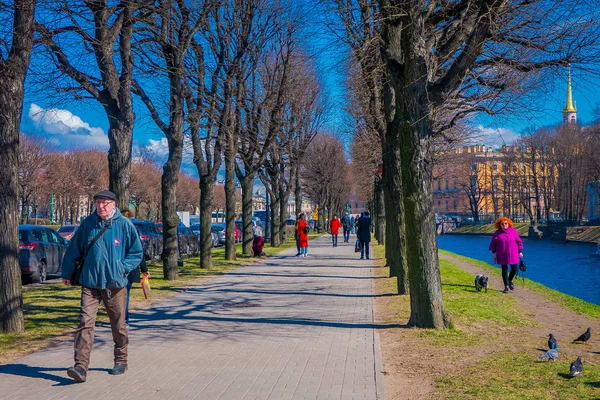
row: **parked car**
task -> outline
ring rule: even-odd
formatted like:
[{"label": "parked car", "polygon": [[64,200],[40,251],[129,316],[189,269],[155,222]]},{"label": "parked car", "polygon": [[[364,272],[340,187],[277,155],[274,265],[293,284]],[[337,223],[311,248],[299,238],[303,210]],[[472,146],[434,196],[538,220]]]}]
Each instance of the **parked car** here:
[{"label": "parked car", "polygon": [[179,223],[178,228],[178,235],[180,251],[181,255],[192,255],[198,253],[198,236],[189,228],[182,223]]},{"label": "parked car", "polygon": [[19,262],[21,270],[23,284],[44,282],[49,274],[55,274],[59,275],[61,272],[61,265],[68,243],[56,230],[44,226],[30,225],[19,225]]},{"label": "parked car", "polygon": [[162,235],[153,221],[132,219],[131,222],[133,223],[137,230],[141,240],[146,260],[158,259],[162,253],[163,249],[163,242]]},{"label": "parked car", "polygon": [[[219,244],[219,235],[217,231],[211,226],[212,246],[213,247],[217,247]],[[200,242],[200,236],[199,238],[200,232],[200,224],[194,224],[190,226],[190,228],[194,234],[198,235],[198,242]]]},{"label": "parked car", "polygon": [[[219,235],[219,243],[221,244],[225,244],[226,228],[225,224],[212,224],[212,225],[218,233]],[[234,238],[235,238],[235,242],[239,242],[241,239],[241,232],[236,225],[235,229]]]},{"label": "parked car", "polygon": [[[263,236],[262,231],[263,233],[263,230],[261,226],[257,220],[254,219],[251,221],[252,227],[253,236]],[[242,233],[241,236],[240,241],[242,237],[243,239],[243,221],[241,220],[236,220],[235,223],[238,230]]]},{"label": "parked car", "polygon": [[80,225],[63,225],[65,226],[61,226],[58,230],[59,235],[68,241],[71,240],[79,226]]}]

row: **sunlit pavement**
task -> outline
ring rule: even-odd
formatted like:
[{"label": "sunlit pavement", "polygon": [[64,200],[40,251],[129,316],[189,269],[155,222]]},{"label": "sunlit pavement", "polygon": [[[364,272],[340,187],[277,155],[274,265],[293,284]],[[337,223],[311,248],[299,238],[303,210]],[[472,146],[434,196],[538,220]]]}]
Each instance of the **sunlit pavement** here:
[{"label": "sunlit pavement", "polygon": [[129,369],[123,376],[109,376],[108,371],[112,366],[112,340],[108,327],[98,328],[87,381],[76,385],[65,373],[73,361],[72,340],[0,367],[0,399],[184,399],[383,399],[383,382],[378,340],[373,326],[372,265],[369,260],[359,260],[352,240],[333,249],[327,235],[310,243],[309,257],[295,258],[296,249],[289,249],[263,262],[244,267],[174,296],[132,316],[130,328]]}]

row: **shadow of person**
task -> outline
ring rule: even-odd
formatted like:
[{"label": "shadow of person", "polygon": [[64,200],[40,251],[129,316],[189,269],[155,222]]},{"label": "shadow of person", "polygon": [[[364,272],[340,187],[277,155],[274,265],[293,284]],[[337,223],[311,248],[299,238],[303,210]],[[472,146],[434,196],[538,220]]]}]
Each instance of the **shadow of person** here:
[{"label": "shadow of person", "polygon": [[[63,374],[66,375],[66,368],[54,368],[31,366],[24,364],[7,364],[5,365],[0,365],[0,374],[14,375],[32,378],[44,379],[56,382],[53,386],[64,386],[74,384],[78,383],[72,379],[65,376],[60,376]],[[104,371],[110,371],[106,368],[92,368],[89,370]],[[51,372],[59,372],[61,375],[58,375]]]}]

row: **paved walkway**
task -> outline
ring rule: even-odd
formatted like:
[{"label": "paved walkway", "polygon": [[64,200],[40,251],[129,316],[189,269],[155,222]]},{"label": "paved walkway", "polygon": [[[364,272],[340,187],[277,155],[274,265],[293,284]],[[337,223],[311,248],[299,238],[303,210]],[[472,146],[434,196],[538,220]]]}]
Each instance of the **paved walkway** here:
[{"label": "paved walkway", "polygon": [[130,327],[129,370],[123,376],[111,376],[107,372],[113,365],[110,329],[98,328],[87,383],[75,384],[67,377],[65,368],[72,365],[72,340],[0,367],[0,399],[227,399],[384,399],[379,345],[373,325],[372,264],[365,260],[358,260],[351,242],[332,249],[326,236],[312,242],[307,259],[294,257],[295,249],[286,250],[278,256],[237,270],[170,298],[146,310],[135,313]]}]

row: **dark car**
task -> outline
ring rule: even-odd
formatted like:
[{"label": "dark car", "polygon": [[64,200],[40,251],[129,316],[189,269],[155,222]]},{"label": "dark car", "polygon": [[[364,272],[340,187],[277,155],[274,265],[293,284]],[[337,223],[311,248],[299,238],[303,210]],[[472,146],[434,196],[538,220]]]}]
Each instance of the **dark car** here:
[{"label": "dark car", "polygon": [[[219,236],[216,230],[211,226],[212,246],[213,247],[217,247],[219,243]],[[198,236],[198,240],[200,241],[199,234],[200,236],[200,224],[193,224],[189,226],[191,227],[190,228],[194,234]]]},{"label": "dark car", "polygon": [[28,225],[19,225],[19,260],[22,276],[22,281],[24,284],[31,283],[38,283],[46,280],[48,274],[60,275],[61,271],[61,265],[67,246],[67,241],[61,237],[56,230],[44,226]]},{"label": "dark car", "polygon": [[58,230],[59,235],[68,241],[71,240],[79,226],[80,225],[63,225],[65,226],[61,226]]},{"label": "dark car", "polygon": [[146,260],[158,259],[162,253],[163,247],[163,242],[162,235],[153,221],[132,219],[131,222],[133,223],[137,230],[141,240]]},{"label": "dark car", "polygon": [[198,236],[189,228],[182,223],[179,223],[178,227],[178,231],[180,251],[181,255],[192,255],[198,253]]}]

